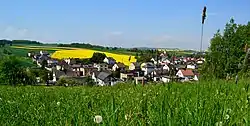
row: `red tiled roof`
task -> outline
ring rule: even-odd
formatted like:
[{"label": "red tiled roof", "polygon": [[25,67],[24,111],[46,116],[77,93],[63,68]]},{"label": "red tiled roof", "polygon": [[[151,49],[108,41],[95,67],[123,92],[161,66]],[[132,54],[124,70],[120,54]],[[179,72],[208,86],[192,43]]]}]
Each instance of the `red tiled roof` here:
[{"label": "red tiled roof", "polygon": [[184,77],[185,76],[194,76],[194,74],[192,70],[181,70],[181,71]]}]

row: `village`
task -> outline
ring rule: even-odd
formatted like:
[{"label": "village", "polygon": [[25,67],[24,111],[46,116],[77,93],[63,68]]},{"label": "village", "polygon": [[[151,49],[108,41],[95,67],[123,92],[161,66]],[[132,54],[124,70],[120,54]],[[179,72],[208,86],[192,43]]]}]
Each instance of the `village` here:
[{"label": "village", "polygon": [[[159,54],[160,58],[156,58],[152,57],[150,62],[145,62],[141,63],[137,62],[131,62],[130,66],[126,66],[120,62],[116,62],[115,58],[109,57],[105,57],[102,63],[93,63],[87,64],[79,61],[79,59],[69,58],[64,59],[60,60],[51,58],[49,53],[45,51],[41,51],[37,52],[29,52],[28,55],[39,67],[43,67],[52,73],[51,80],[48,80],[47,84],[56,84],[59,79],[63,77],[79,80],[83,80],[87,78],[91,78],[95,85],[103,86],[112,85],[110,86],[120,83],[131,81],[135,84],[146,84],[149,82],[158,82],[167,83],[175,81],[176,82],[187,82],[198,81],[200,75],[197,69],[203,64],[205,60],[204,58],[182,57],[175,57],[171,59],[168,59],[165,52]],[[40,82],[39,77],[36,81]]]}]

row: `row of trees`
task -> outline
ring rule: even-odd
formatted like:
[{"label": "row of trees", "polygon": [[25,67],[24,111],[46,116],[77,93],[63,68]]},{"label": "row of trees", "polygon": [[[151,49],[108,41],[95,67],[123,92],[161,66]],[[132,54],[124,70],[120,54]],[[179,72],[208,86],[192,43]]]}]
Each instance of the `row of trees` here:
[{"label": "row of trees", "polygon": [[239,73],[246,74],[248,71],[248,67],[243,67],[249,65],[248,62],[244,62],[245,58],[247,45],[249,45],[250,43],[250,21],[247,25],[236,24],[233,18],[226,25],[224,31],[221,33],[219,29],[217,32],[211,40],[209,50],[205,57],[206,61],[204,65],[203,64],[202,74],[206,77],[224,78],[228,75],[235,75]]}]

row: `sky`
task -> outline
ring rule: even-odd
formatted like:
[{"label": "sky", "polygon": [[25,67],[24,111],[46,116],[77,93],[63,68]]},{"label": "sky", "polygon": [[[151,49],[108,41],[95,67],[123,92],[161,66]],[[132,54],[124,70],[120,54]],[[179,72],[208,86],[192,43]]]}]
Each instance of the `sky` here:
[{"label": "sky", "polygon": [[233,17],[238,24],[246,24],[250,19],[250,0],[70,0],[0,0],[1,4],[0,11],[0,39],[26,39],[39,41],[47,43],[59,43],[82,42],[105,46],[132,47],[146,47],[167,48],[200,49],[201,33],[201,16],[203,7],[207,5],[207,18],[204,26],[203,49],[206,49],[209,45],[210,40],[215,32],[219,29],[223,30],[226,23]]}]

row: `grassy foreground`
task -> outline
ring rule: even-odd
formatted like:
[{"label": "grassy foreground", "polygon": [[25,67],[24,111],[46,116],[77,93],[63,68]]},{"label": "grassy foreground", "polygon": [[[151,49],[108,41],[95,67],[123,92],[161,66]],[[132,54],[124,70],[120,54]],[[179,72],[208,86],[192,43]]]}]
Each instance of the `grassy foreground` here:
[{"label": "grassy foreground", "polygon": [[3,125],[95,125],[94,120],[94,116],[101,115],[103,119],[101,125],[125,125],[129,126],[134,125],[215,125],[250,125],[250,86],[248,81],[241,82],[236,86],[233,82],[215,81],[203,82],[199,84],[168,84],[148,85],[144,87],[140,86],[126,85],[119,85],[112,87],[52,87],[24,86],[20,87],[0,86],[0,124]]}]

